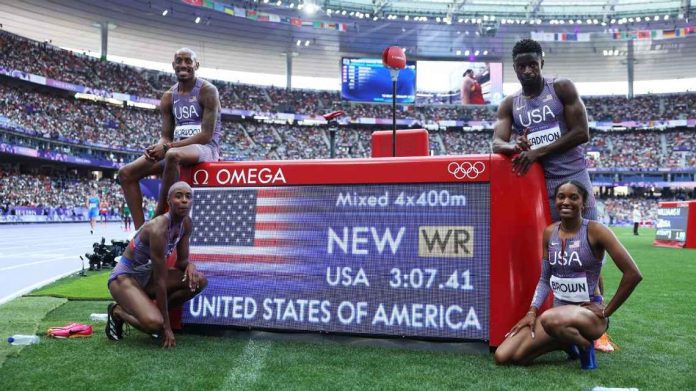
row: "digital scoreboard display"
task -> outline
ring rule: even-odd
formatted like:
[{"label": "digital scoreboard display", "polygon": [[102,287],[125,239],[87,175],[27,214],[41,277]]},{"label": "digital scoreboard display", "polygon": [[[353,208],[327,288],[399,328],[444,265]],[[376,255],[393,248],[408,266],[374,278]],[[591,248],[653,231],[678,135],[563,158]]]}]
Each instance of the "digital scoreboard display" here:
[{"label": "digital scoreboard display", "polygon": [[232,187],[195,187],[192,215],[194,228],[190,241],[190,258],[209,280],[207,288],[184,306],[184,323],[355,334],[479,340],[489,340],[490,191],[488,182],[432,183]]},{"label": "digital scoreboard display", "polygon": [[[351,58],[343,58],[341,64],[341,93],[342,99],[352,101],[382,103],[386,102],[392,103],[393,87],[389,70],[383,65],[381,59],[363,58],[359,59]],[[397,79],[396,102],[402,104],[411,104],[415,102],[416,92],[416,62],[407,61],[406,68],[399,71]]]},{"label": "digital scoreboard display", "polygon": [[658,218],[656,224],[656,240],[673,241],[682,243],[686,241],[686,237],[688,218],[689,207],[687,205],[683,206],[668,207],[662,206],[657,210]]}]

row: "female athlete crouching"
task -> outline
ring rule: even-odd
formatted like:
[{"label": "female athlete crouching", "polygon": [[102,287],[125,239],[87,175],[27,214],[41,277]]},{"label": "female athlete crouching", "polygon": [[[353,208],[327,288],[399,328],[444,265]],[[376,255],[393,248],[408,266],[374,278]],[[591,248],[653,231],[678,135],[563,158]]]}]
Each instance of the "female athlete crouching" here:
[{"label": "female athlete crouching", "polygon": [[[153,219],[141,227],[129,244],[109,278],[108,287],[117,304],[109,304],[106,334],[109,339],[118,340],[123,339],[123,327],[124,321],[146,333],[162,333],[162,347],[173,347],[177,344],[169,322],[168,307],[180,305],[198,294],[207,284],[206,278],[188,261],[189,249],[189,240],[192,229],[192,223],[189,213],[192,203],[192,190],[186,182],[178,182],[171,186],[167,197],[170,211]],[[177,253],[176,268],[167,270],[166,260],[176,246]],[[155,304],[151,299],[157,299]]]},{"label": "female athlete crouching", "polygon": [[[578,182],[573,180],[560,184],[555,191],[555,205],[560,216],[560,221],[549,226],[544,230],[542,272],[529,311],[510,331],[495,353],[495,359],[498,364],[516,364],[523,365],[548,352],[563,349],[584,359],[581,367],[588,369],[595,367],[592,348],[594,339],[599,338],[608,327],[608,317],[618,309],[642,279],[641,274],[631,256],[610,230],[602,224],[582,218],[582,209],[587,199],[587,190]],[[599,297],[593,296],[600,273],[605,251],[609,254],[623,274],[617,291],[610,302],[604,308]],[[554,295],[554,306],[537,318],[537,313],[551,290]]]}]

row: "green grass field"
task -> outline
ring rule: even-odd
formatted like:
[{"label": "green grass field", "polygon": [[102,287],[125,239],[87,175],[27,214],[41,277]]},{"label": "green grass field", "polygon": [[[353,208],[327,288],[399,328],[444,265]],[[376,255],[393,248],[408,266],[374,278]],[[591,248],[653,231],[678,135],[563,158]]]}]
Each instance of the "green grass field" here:
[{"label": "green grass field", "polygon": [[[634,387],[644,390],[696,390],[696,316],[694,310],[696,303],[696,250],[652,248],[653,232],[643,228],[643,236],[634,237],[628,229],[616,229],[617,234],[636,260],[645,278],[632,296],[612,318],[610,334],[621,350],[610,354],[598,353],[599,370],[581,371],[577,362],[568,362],[562,353],[549,354],[529,367],[496,367],[491,356],[363,347],[327,342],[317,343],[285,342],[179,334],[175,350],[163,350],[149,337],[135,330],[122,342],[108,341],[102,332],[104,323],[95,323],[95,336],[86,339],[58,340],[43,338],[40,344],[22,348],[5,345],[0,350],[0,382],[3,390],[74,389],[124,389],[319,390],[347,389],[444,390],[462,389],[491,390],[587,390],[596,386],[613,387]],[[71,321],[88,322],[89,313],[105,311],[107,302],[87,299],[107,297],[103,273],[86,278],[72,277],[0,307],[0,336],[39,331]],[[613,263],[608,263],[604,271],[607,296],[614,292],[618,283],[619,273]]]}]

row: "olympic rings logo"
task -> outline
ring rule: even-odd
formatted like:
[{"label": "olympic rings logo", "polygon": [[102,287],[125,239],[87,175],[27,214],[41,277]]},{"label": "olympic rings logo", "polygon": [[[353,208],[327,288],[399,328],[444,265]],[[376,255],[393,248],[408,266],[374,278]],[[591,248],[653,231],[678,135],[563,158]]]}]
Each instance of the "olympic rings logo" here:
[{"label": "olympic rings logo", "polygon": [[462,179],[466,178],[470,179],[474,179],[476,178],[485,171],[485,165],[482,161],[478,161],[473,163],[469,162],[461,162],[463,163],[451,162],[448,166],[448,172],[453,175],[457,179]]}]

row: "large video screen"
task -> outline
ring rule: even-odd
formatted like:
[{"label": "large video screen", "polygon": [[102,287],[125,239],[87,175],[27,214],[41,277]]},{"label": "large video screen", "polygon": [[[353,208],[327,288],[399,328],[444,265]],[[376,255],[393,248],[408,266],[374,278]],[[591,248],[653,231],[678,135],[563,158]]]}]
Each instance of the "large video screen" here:
[{"label": "large video screen", "polygon": [[[392,102],[393,87],[389,70],[383,66],[381,59],[361,58],[343,58],[341,64],[342,99],[360,102],[374,102],[379,103]],[[416,62],[408,61],[405,69],[399,71],[397,81],[397,103],[404,104],[411,104],[415,102],[416,92]]]},{"label": "large video screen", "polygon": [[184,306],[184,323],[222,325],[268,329],[315,331],[355,334],[483,340],[489,339],[490,194],[488,182],[364,185],[321,185],[243,188],[195,188],[192,215],[194,227],[190,242],[190,258],[209,280],[207,288]]},{"label": "large video screen", "polygon": [[418,61],[417,97],[416,104],[447,104],[480,105],[488,104],[495,105],[499,104],[503,98],[503,76],[502,63],[490,62],[444,61]]},{"label": "large video screen", "polygon": [[686,235],[688,219],[688,206],[674,207],[661,207],[657,211],[658,218],[656,224],[656,240],[661,240],[681,242],[686,242]]}]

